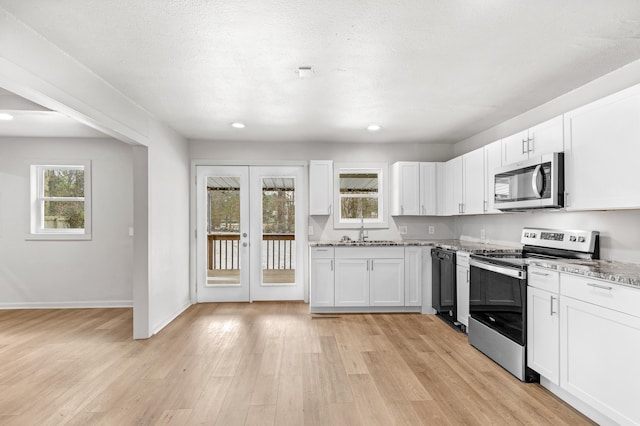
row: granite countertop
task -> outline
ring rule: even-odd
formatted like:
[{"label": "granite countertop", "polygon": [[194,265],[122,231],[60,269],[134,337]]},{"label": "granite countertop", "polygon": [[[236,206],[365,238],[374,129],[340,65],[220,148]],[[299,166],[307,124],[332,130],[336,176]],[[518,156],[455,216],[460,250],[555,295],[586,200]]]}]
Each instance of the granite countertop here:
[{"label": "granite countertop", "polygon": [[313,247],[360,247],[411,246],[425,246],[436,247],[456,251],[462,251],[472,253],[500,252],[519,253],[522,249],[518,247],[497,245],[465,240],[456,240],[400,240],[396,241],[376,240],[362,242],[358,241],[343,242],[341,241],[312,241],[308,244]]},{"label": "granite countertop", "polygon": [[605,260],[590,260],[568,259],[560,260],[532,260],[531,265],[584,276],[611,281],[620,284],[633,287],[640,289],[640,264],[629,263]]}]

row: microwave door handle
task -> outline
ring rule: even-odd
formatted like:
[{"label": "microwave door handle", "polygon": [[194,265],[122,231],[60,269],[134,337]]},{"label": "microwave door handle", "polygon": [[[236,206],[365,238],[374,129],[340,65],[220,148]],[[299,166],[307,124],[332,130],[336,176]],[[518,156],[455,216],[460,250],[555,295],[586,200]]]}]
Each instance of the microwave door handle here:
[{"label": "microwave door handle", "polygon": [[532,188],[537,197],[540,198],[542,197],[543,188],[539,187],[542,186],[538,184],[538,179],[541,174],[541,169],[542,165],[537,165],[533,173],[532,178]]}]

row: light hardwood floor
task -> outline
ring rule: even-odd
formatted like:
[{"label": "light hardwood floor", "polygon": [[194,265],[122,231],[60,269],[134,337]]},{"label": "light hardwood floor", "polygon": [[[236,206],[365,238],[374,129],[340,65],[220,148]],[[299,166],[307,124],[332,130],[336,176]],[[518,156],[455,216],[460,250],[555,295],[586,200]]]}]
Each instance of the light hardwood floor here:
[{"label": "light hardwood floor", "polygon": [[306,304],[284,302],[243,304],[198,304],[190,308],[156,336],[146,341],[132,341],[132,314],[131,309],[43,310],[0,311],[0,425],[176,424],[235,425],[374,425],[521,424],[576,425],[590,422],[537,384],[522,384],[468,344],[465,335],[455,331],[433,316],[413,314],[312,316]]}]

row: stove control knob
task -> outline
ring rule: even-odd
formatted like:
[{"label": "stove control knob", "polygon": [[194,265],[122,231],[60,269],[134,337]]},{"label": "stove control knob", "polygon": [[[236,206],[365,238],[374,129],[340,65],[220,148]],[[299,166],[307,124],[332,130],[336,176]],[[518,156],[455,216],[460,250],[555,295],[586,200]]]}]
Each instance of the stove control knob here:
[{"label": "stove control knob", "polygon": [[576,236],[570,236],[570,241],[572,242],[576,242]]},{"label": "stove control knob", "polygon": [[578,238],[578,242],[583,243],[586,241],[585,238],[586,237],[581,236],[579,237]]},{"label": "stove control knob", "polygon": [[532,238],[536,238],[536,233],[531,233],[530,236]]},{"label": "stove control knob", "polygon": [[525,238],[529,238],[530,237],[530,233],[527,232],[524,234]]}]

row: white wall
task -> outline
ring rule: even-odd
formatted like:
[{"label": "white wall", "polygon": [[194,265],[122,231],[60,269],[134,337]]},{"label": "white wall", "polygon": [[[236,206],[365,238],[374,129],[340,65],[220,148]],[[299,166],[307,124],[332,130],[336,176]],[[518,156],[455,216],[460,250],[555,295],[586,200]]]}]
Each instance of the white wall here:
[{"label": "white wall", "polygon": [[153,335],[170,322],[191,304],[189,282],[189,221],[190,195],[189,191],[190,169],[188,146],[185,140],[173,131],[162,126],[152,126],[149,137],[150,143],[148,150],[148,178],[149,262],[149,310],[151,331]]},{"label": "white wall", "polygon": [[[328,159],[336,161],[353,162],[387,162],[391,164],[396,161],[445,161],[453,156],[453,146],[446,144],[392,143],[365,144],[361,143],[299,143],[226,142],[195,140],[190,142],[190,155],[193,160],[230,161],[239,164],[262,162],[324,160]],[[376,229],[368,230],[369,238],[373,240],[426,239],[445,239],[454,237],[453,219],[445,217],[422,218],[412,217],[395,218],[391,217],[388,229]],[[347,235],[354,239],[358,237],[358,230],[333,229],[333,218],[325,216],[309,216],[309,224],[314,230],[313,236],[309,236],[309,240],[335,240]],[[406,225],[409,232],[405,235],[400,235],[397,227],[402,225]],[[429,224],[435,226],[436,233],[431,235],[427,233]]]},{"label": "white wall", "polygon": [[[132,267],[133,241],[128,232],[133,223],[132,162],[131,146],[112,139],[54,139],[0,138],[0,308],[45,307],[132,306]],[[29,166],[33,160],[46,160],[58,160],[88,159],[92,161],[92,241],[26,241],[30,223]]]}]

